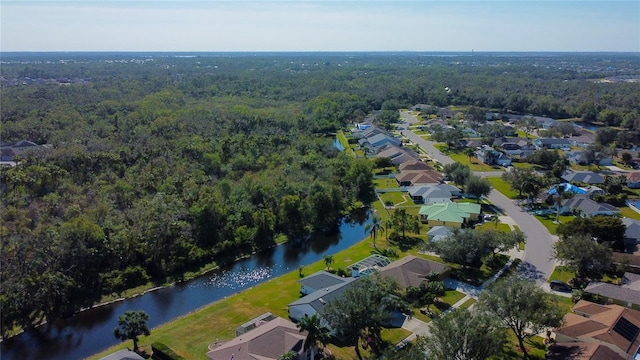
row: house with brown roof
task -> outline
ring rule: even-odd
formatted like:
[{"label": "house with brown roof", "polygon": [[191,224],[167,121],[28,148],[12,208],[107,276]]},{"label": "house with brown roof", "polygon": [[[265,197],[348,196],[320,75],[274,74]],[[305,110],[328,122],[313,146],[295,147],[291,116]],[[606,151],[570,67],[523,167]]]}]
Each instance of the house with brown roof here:
[{"label": "house with brown roof", "polygon": [[632,188],[640,188],[640,171],[636,171],[634,172],[630,172],[626,174],[627,183],[627,187]]},{"label": "house with brown roof", "polygon": [[428,170],[423,171],[405,171],[401,172],[395,176],[396,180],[400,186],[414,186],[432,184],[438,184],[442,182],[443,178],[442,174],[436,171]]},{"label": "house with brown roof", "polygon": [[433,167],[422,161],[415,159],[413,159],[405,162],[399,165],[398,168],[400,172],[407,171],[431,171],[435,170]]},{"label": "house with brown roof", "polygon": [[381,276],[393,279],[403,288],[411,286],[417,287],[426,282],[429,274],[434,272],[440,274],[441,279],[445,278],[450,270],[446,265],[433,261],[411,255],[408,255],[401,259],[393,262],[386,266],[378,270]]},{"label": "house with brown roof", "polygon": [[615,304],[601,305],[582,300],[573,307],[573,312],[565,315],[562,327],[555,329],[555,339],[557,343],[570,343],[577,342],[598,343],[609,348],[625,359],[631,358],[637,353],[640,346],[639,332],[640,328],[640,311],[627,308]]},{"label": "house with brown roof", "polygon": [[545,357],[546,360],[625,360],[627,359],[608,347],[594,342],[572,342],[570,343],[555,343],[550,346]]},{"label": "house with brown roof", "polygon": [[304,343],[307,333],[299,331],[295,324],[288,320],[277,317],[225,343],[210,346],[210,351],[206,354],[209,359],[214,360],[276,360],[282,355],[290,351],[297,353],[297,360],[305,360],[317,358],[317,349],[313,347],[306,351],[304,349]]}]

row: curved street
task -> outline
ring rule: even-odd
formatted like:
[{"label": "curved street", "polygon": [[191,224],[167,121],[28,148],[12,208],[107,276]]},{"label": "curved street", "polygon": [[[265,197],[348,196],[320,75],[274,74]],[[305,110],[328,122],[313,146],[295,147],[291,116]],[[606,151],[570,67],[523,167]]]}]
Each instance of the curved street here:
[{"label": "curved street", "polygon": [[[505,215],[511,218],[527,238],[524,255],[518,272],[523,276],[537,281],[540,286],[548,290],[546,282],[553,272],[556,262],[552,257],[553,245],[558,238],[550,234],[546,228],[532,215],[523,210],[510,199],[498,191],[492,191],[486,198]],[[433,146],[434,142],[423,139],[410,130],[409,126],[418,121],[412,114],[404,110],[399,112],[406,126],[402,131],[404,136],[425,150],[430,157],[443,164],[449,164],[455,161],[443,154]],[[484,177],[499,176],[502,172],[478,172],[474,174]]]}]

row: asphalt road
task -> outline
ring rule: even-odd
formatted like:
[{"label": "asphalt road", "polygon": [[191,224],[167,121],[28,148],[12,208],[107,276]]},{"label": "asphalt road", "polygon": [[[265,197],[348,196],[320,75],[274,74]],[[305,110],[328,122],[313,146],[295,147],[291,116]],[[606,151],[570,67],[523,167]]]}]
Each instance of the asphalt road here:
[{"label": "asphalt road", "polygon": [[[553,245],[557,238],[549,233],[547,229],[533,216],[524,211],[510,199],[494,189],[487,197],[494,205],[506,215],[512,218],[519,228],[527,237],[527,242],[523,259],[519,268],[520,275],[537,281],[540,286],[547,287],[546,282],[553,272],[556,262],[552,257]],[[401,132],[409,139],[421,147],[435,160],[443,164],[449,164],[455,161],[443,154],[433,146],[433,142],[422,139],[411,131],[408,127],[402,126],[406,128]],[[414,116],[407,111],[401,111],[400,113],[405,125],[410,125],[418,121]],[[479,172],[475,174],[483,177],[500,176],[502,172]]]},{"label": "asphalt road", "polygon": [[434,142],[425,140],[411,131],[408,127],[419,120],[407,111],[400,111],[400,114],[404,122],[405,126],[405,130],[402,130],[403,135],[426,151],[435,161],[439,162],[444,165],[454,163],[452,159],[442,153],[434,147]]}]

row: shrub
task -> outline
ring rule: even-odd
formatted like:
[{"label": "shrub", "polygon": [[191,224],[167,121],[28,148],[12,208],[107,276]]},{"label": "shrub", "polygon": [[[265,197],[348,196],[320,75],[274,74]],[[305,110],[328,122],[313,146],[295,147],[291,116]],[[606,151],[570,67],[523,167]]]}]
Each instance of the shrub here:
[{"label": "shrub", "polygon": [[184,360],[184,358],[174,352],[171,348],[164,344],[159,342],[155,342],[151,345],[153,354],[152,355],[152,359],[163,360]]}]

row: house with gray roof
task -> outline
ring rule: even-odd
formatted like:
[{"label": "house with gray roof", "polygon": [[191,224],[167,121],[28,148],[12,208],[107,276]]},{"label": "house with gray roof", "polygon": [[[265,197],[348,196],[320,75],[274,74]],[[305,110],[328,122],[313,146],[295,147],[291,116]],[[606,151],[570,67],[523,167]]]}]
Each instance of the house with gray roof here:
[{"label": "house with gray roof", "polygon": [[636,220],[624,217],[622,221],[626,228],[624,239],[625,244],[629,245],[640,244],[640,220]]},{"label": "house with gray roof", "polygon": [[572,198],[562,201],[561,213],[574,213],[583,217],[591,217],[600,215],[609,216],[615,216],[620,214],[620,210],[612,205],[605,203],[598,203],[585,196],[578,195]]},{"label": "house with gray roof", "polygon": [[629,272],[625,272],[621,285],[617,285],[609,283],[595,282],[590,283],[584,290],[587,293],[600,296],[607,300],[622,306],[635,309],[640,310],[640,274],[634,274]]},{"label": "house with gray roof", "polygon": [[326,271],[319,271],[301,279],[297,282],[300,284],[300,294],[307,295],[319,290],[327,288],[331,286],[337,285],[345,282],[347,279],[333,274]]},{"label": "house with gray roof", "polygon": [[427,204],[447,202],[451,202],[451,198],[456,197],[460,197],[462,193],[459,188],[448,184],[438,184],[436,185],[414,186],[408,188],[407,190],[413,201],[418,204]]},{"label": "house with gray roof", "polygon": [[443,240],[452,234],[453,234],[453,230],[449,227],[445,226],[433,226],[427,233],[429,242],[430,241],[435,242]]},{"label": "house with gray roof", "polygon": [[562,138],[540,138],[533,140],[533,144],[535,145],[537,149],[560,149],[569,150],[571,147],[571,143],[569,140]]},{"label": "house with gray roof", "polygon": [[561,177],[564,180],[570,183],[573,182],[577,182],[584,183],[592,185],[603,184],[604,182],[602,175],[591,171],[571,171],[573,172],[568,172]]},{"label": "house with gray roof", "polygon": [[393,165],[400,165],[406,163],[406,162],[417,161],[418,154],[410,149],[396,146],[392,145],[389,145],[377,153],[374,157],[385,157],[389,158]]},{"label": "house with gray roof", "polygon": [[101,360],[144,360],[144,358],[138,354],[133,351],[126,349],[122,349],[100,359]]},{"label": "house with gray roof", "polygon": [[352,277],[348,278],[345,278],[345,281],[316,291],[297,300],[288,304],[289,312],[289,317],[297,322],[305,316],[313,316],[314,314],[321,313],[325,306],[334,299],[338,298],[349,288],[353,285],[357,278]]}]

